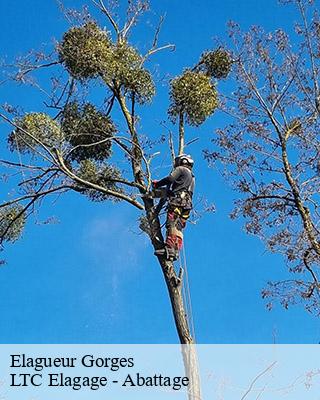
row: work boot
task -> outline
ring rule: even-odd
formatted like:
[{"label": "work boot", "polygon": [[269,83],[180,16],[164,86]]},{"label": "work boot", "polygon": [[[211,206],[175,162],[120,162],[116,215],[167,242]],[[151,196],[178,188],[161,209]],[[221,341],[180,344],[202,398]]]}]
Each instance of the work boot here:
[{"label": "work boot", "polygon": [[166,260],[171,261],[176,261],[179,257],[179,256],[178,252],[174,249],[166,247],[162,247],[164,248],[159,249],[154,252],[154,255],[159,256],[165,256]]},{"label": "work boot", "polygon": [[168,260],[173,261],[174,261],[178,260],[179,256],[179,251],[175,248],[171,247],[167,247]]},{"label": "work boot", "polygon": [[163,256],[167,254],[166,249],[165,247],[158,249],[154,251],[154,255],[159,256]]}]

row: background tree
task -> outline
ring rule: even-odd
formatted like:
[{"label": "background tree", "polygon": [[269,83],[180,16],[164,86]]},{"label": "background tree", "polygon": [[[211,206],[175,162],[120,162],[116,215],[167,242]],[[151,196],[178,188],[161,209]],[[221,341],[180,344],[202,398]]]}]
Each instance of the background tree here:
[{"label": "background tree", "polygon": [[[285,308],[294,303],[302,302],[308,311],[320,314],[320,285],[317,275],[320,259],[319,212],[319,155],[320,150],[319,133],[320,93],[319,89],[320,61],[320,25],[319,14],[312,0],[282,0],[287,7],[296,7],[300,21],[294,25],[295,41],[291,42],[288,33],[281,29],[271,32],[265,32],[262,27],[254,26],[247,32],[243,32],[235,22],[229,22],[229,34],[234,70],[234,85],[232,94],[225,96],[220,107],[228,115],[229,125],[216,131],[213,148],[204,152],[211,165],[220,165],[224,176],[241,195],[235,204],[231,218],[244,217],[246,232],[260,237],[271,251],[283,254],[292,277],[284,281],[269,282],[268,286],[263,292],[263,298],[278,299]],[[267,306],[272,307],[272,301]]]},{"label": "background tree", "polygon": [[[49,95],[50,102],[46,101],[46,109],[38,112],[24,112],[5,104],[0,117],[14,128],[8,138],[9,147],[16,156],[15,160],[1,160],[2,166],[23,171],[23,181],[11,180],[16,187],[12,197],[1,204],[0,242],[2,246],[7,242],[13,242],[19,238],[28,217],[35,212],[43,199],[53,193],[58,194],[74,191],[94,201],[124,201],[141,211],[140,227],[148,236],[155,251],[163,246],[160,216],[154,200],[149,194],[151,183],[151,164],[154,154],[150,154],[148,139],[140,133],[139,108],[150,103],[155,93],[155,83],[151,73],[146,66],[151,56],[158,51],[173,48],[171,44],[158,46],[162,17],[155,33],[152,46],[144,55],[129,42],[129,34],[141,15],[148,9],[148,2],[142,1],[128,2],[127,18],[123,25],[118,21],[112,8],[100,0],[93,2],[105,16],[111,28],[111,32],[101,28],[86,12],[77,15],[78,22],[65,33],[50,55],[33,52],[18,62],[14,80],[23,83],[30,83]],[[206,51],[195,66],[186,70],[170,82],[170,99],[169,116],[174,123],[179,123],[176,143],[179,155],[185,151],[185,124],[199,126],[214,112],[218,104],[218,96],[215,79],[227,76],[230,66],[229,54],[220,48],[213,51]],[[157,256],[167,286],[179,339],[182,344],[193,344],[182,292],[182,271],[178,271],[181,281],[177,280],[177,272],[172,263],[163,256]],[[190,398],[200,398],[200,393],[195,354],[191,347],[183,350],[185,365],[191,380]],[[53,74],[51,93],[34,82],[32,73],[45,68],[63,69],[58,80]],[[90,89],[98,87],[106,98],[102,105],[93,104],[90,98]],[[175,136],[167,141],[167,151],[174,153]],[[116,123],[114,116],[123,118],[126,127],[123,131]]]}]

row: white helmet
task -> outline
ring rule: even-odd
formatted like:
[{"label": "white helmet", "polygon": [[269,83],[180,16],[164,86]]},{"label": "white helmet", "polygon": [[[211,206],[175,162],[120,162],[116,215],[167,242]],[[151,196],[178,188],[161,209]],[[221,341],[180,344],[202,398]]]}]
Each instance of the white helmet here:
[{"label": "white helmet", "polygon": [[194,164],[194,161],[190,155],[184,154],[178,155],[180,156],[175,157],[175,161],[174,163],[175,167],[180,166],[187,165],[191,167],[192,168]]}]

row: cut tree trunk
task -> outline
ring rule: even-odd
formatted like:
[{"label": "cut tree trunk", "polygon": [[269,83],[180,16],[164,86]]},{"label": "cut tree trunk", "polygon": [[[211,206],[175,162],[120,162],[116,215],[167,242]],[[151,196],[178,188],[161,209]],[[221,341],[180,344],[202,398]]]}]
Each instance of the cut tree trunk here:
[{"label": "cut tree trunk", "polygon": [[[189,378],[188,397],[189,400],[201,400],[201,395],[200,380],[195,342],[191,334],[185,305],[183,301],[182,290],[183,286],[182,277],[179,283],[172,261],[168,261],[165,257],[159,255],[158,260],[161,267],[166,284],[169,296],[176,328],[181,345],[183,359],[186,376]],[[158,215],[155,211],[153,200],[145,198],[144,202],[150,230],[149,235],[155,250],[162,248],[164,241],[161,229],[161,225]]]},{"label": "cut tree trunk", "polygon": [[185,310],[185,306],[183,302],[182,289],[182,280],[177,285],[177,276],[172,262],[159,258],[159,260],[165,279],[170,299],[177,332],[180,340],[184,365],[186,375],[189,379],[188,396],[188,400],[201,400],[201,391],[199,371],[196,348],[194,338],[192,338],[188,321],[188,317]]}]

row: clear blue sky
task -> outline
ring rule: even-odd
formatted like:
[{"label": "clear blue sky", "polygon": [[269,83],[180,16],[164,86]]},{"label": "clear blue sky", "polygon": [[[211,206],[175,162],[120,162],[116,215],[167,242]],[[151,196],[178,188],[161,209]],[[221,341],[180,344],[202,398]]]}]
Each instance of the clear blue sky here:
[{"label": "clear blue sky", "polygon": [[[0,342],[5,343],[176,343],[177,339],[167,294],[159,267],[146,238],[137,234],[137,213],[125,204],[96,204],[76,195],[68,195],[53,204],[50,200],[45,202],[38,217],[40,221],[54,215],[61,222],[50,225],[29,223],[22,240],[6,248],[5,256],[9,264],[0,269],[0,311],[1,319]],[[198,132],[188,128],[188,137],[201,137],[192,150],[196,162],[197,194],[206,196],[216,204],[217,212],[206,216],[196,225],[189,225],[186,231],[186,248],[197,340],[201,343],[270,343],[275,340],[280,343],[318,343],[320,339],[319,320],[298,307],[286,311],[278,306],[271,312],[267,311],[259,293],[268,280],[279,280],[286,277],[286,269],[281,257],[267,253],[257,238],[248,236],[241,230],[241,222],[232,222],[228,217],[236,194],[231,192],[216,172],[208,168],[201,155],[201,149],[208,147],[215,129],[223,123],[223,116],[216,114]],[[152,2],[151,24],[156,16],[166,13],[167,17],[160,38],[162,43],[176,43],[176,51],[164,53],[155,58],[161,76],[173,76],[181,72],[184,67],[194,64],[203,50],[213,47],[214,36],[225,37],[225,23],[231,19],[238,21],[244,29],[253,24],[261,24],[268,30],[289,26],[294,19],[291,8],[280,7],[275,0],[205,1],[162,0]],[[68,26],[54,0],[0,2],[0,54],[10,60],[13,56],[52,42],[53,38],[59,40]],[[165,119],[168,100],[166,85],[160,85],[154,105],[142,111],[144,131],[155,135],[163,133],[158,121]],[[18,87],[0,87],[0,103],[21,104],[28,111],[35,111],[42,107],[42,100],[36,91]],[[152,26],[146,24],[135,30],[134,40],[141,48],[145,46],[146,37],[152,38]],[[1,123],[0,151],[5,152],[5,138],[8,128]],[[67,0],[66,6],[80,7],[85,1]],[[155,173],[155,178],[170,171],[165,169]]]}]

